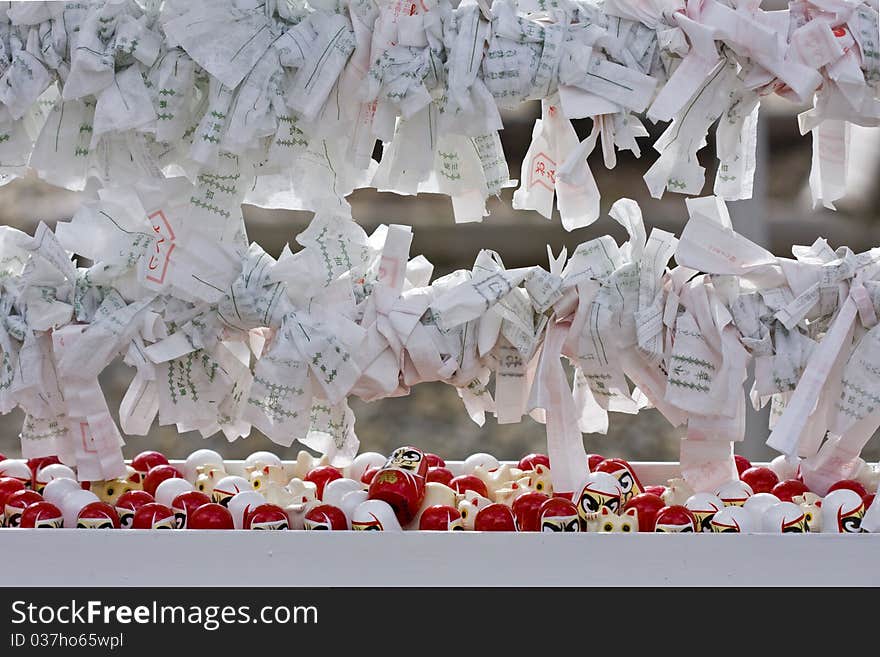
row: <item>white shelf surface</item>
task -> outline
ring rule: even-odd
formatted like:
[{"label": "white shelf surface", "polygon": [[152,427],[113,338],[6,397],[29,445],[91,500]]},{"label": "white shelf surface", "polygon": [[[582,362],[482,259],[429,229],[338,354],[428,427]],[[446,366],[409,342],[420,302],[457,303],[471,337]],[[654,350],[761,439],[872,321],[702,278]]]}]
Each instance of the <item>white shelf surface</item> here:
[{"label": "white shelf surface", "polygon": [[[137,530],[111,531],[1,529],[0,550],[10,567],[4,569],[3,586],[446,586],[745,585],[880,585],[880,534],[837,535],[827,534],[666,534],[512,533],[346,532],[151,531]],[[637,463],[636,468],[644,484],[660,483],[677,473],[677,463]]]},{"label": "white shelf surface", "polygon": [[64,529],[56,530],[4,530],[0,536],[0,549],[10,567],[4,570],[4,586],[401,586],[712,585],[880,585],[880,534],[840,535],[635,534],[445,533],[190,531],[95,531]]}]

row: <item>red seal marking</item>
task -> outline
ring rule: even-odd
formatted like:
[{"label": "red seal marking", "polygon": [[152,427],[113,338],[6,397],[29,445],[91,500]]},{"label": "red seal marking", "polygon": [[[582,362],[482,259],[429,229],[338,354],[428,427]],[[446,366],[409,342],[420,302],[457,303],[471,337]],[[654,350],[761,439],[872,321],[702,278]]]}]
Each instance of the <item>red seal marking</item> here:
[{"label": "red seal marking", "polygon": [[175,234],[163,211],[159,210],[147,216],[151,222],[154,231],[159,237],[156,243],[155,253],[150,258],[147,265],[150,273],[144,278],[158,284],[163,284],[167,273],[171,255],[175,247]]},{"label": "red seal marking", "polygon": [[533,157],[532,162],[529,186],[542,185],[551,191],[554,191],[555,185],[556,162],[550,158],[545,153],[541,152]]}]

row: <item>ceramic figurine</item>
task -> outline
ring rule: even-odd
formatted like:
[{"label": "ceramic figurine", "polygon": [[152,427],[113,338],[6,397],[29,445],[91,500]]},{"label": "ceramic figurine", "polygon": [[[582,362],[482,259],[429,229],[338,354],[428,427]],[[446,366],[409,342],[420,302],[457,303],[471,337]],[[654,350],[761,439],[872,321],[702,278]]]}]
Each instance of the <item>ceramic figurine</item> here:
[{"label": "ceramic figurine", "polygon": [[425,494],[419,509],[410,523],[407,528],[412,529],[419,527],[422,513],[428,508],[434,506],[447,506],[456,508],[459,497],[455,491],[449,487],[440,483],[428,482],[425,487]]},{"label": "ceramic figurine", "polygon": [[689,498],[697,492],[682,478],[672,478],[667,481],[666,489],[662,497],[665,504],[670,506],[679,505],[684,505]]},{"label": "ceramic figurine", "polygon": [[[5,501],[8,496],[18,491],[26,489],[25,484],[19,479],[11,477],[0,477],[0,526],[5,525],[5,515],[2,511],[5,507]],[[79,489],[78,485],[76,488]]]},{"label": "ceramic figurine", "polygon": [[167,464],[160,464],[150,469],[143,478],[143,490],[149,493],[155,497],[155,493],[158,485],[167,479],[172,478],[182,478],[178,470],[172,466]]},{"label": "ceramic figurine", "polygon": [[708,493],[695,493],[685,502],[685,506],[693,513],[697,523],[697,530],[701,532],[711,532],[711,521],[715,514],[725,506],[718,496]]},{"label": "ceramic figurine", "polygon": [[64,528],[75,528],[77,523],[77,517],[82,508],[91,503],[100,501],[98,497],[90,491],[80,489],[71,491],[65,495],[61,502],[60,506],[63,516],[63,524]]},{"label": "ceramic figurine", "polygon": [[758,531],[758,520],[752,512],[740,506],[731,505],[733,506],[726,506],[715,514],[710,522],[712,532],[719,533],[750,533]]},{"label": "ceramic figurine", "polygon": [[291,479],[294,478],[304,479],[307,474],[312,470],[320,466],[329,465],[329,458],[325,455],[320,457],[316,457],[304,450],[298,452],[295,462],[289,465],[288,469]]},{"label": "ceramic figurine", "polygon": [[489,493],[488,488],[483,480],[474,474],[468,474],[455,477],[449,482],[449,487],[455,490],[458,494],[462,495],[468,491],[473,491],[484,497],[489,497]]},{"label": "ceramic figurine", "polygon": [[550,497],[543,493],[535,491],[527,491],[515,499],[511,505],[518,531],[527,532],[536,532],[541,530],[541,507]]},{"label": "ceramic figurine", "polygon": [[245,472],[260,469],[265,466],[272,466],[283,467],[282,460],[274,453],[266,451],[258,451],[250,454],[243,462],[243,467]]},{"label": "ceramic figurine", "polygon": [[37,474],[42,468],[50,465],[61,464],[60,460],[57,456],[53,455],[52,456],[36,457],[25,460],[31,473],[32,487],[36,488],[36,480]]},{"label": "ceramic figurine", "polygon": [[791,502],[781,502],[766,509],[761,517],[761,530],[768,533],[806,533],[810,531],[803,509],[799,506]]},{"label": "ceramic figurine", "polygon": [[811,492],[806,492],[801,495],[793,496],[791,501],[801,507],[804,512],[806,520],[811,532],[822,532],[822,519],[821,508],[822,499],[817,495]]},{"label": "ceramic figurine", "polygon": [[538,511],[539,517],[539,531],[544,532],[581,532],[580,519],[577,507],[569,500],[560,497],[550,498],[543,502]]},{"label": "ceramic figurine", "polygon": [[245,520],[244,529],[253,530],[289,530],[289,522],[286,513],[281,507],[271,504],[264,504],[255,508],[246,516]]},{"label": "ceramic figurine", "polygon": [[489,454],[483,453],[475,453],[466,458],[462,465],[462,474],[472,474],[475,468],[479,466],[486,470],[490,471],[493,470],[501,465],[497,458]]},{"label": "ceramic figurine", "polygon": [[606,507],[602,507],[598,513],[587,522],[587,531],[594,533],[624,533],[637,532],[639,527],[638,522],[638,510],[632,507],[624,511],[618,515]]},{"label": "ceramic figurine", "polygon": [[228,509],[222,505],[217,503],[209,503],[199,507],[190,514],[187,519],[187,526],[190,529],[209,530],[230,530],[234,528],[232,517]]},{"label": "ceramic figurine", "polygon": [[305,515],[303,525],[306,530],[343,531],[348,529],[348,522],[342,510],[337,507],[326,504],[318,504],[310,508]]},{"label": "ceramic figurine", "polygon": [[361,478],[361,482],[368,486],[372,483],[373,479],[380,469],[379,467],[370,467],[362,474]]},{"label": "ceramic figurine", "polygon": [[372,468],[381,468],[388,459],[384,455],[374,452],[365,452],[357,455],[353,460],[351,464],[344,469],[344,473],[345,477],[359,481],[361,481],[363,476],[366,471]]},{"label": "ceramic figurine", "polygon": [[464,529],[460,512],[454,506],[444,505],[434,505],[426,508],[421,512],[418,529],[421,531],[460,531]]},{"label": "ceramic figurine", "polygon": [[[121,528],[126,529],[132,527],[135,512],[144,505],[155,501],[153,496],[142,490],[136,490],[127,492],[120,496],[116,503],[115,508],[120,519]],[[51,483],[46,489],[51,488]]]},{"label": "ceramic figurine", "polygon": [[422,451],[413,447],[408,446],[395,449],[384,466],[374,477],[368,488],[368,498],[384,501],[392,507],[401,526],[409,524],[415,516],[420,506],[425,493],[425,477],[428,467]]},{"label": "ceramic figurine", "polygon": [[740,455],[734,455],[735,466],[739,477],[744,471],[752,466],[751,462],[746,458]]},{"label": "ceramic figurine", "polygon": [[464,529],[470,531],[474,530],[474,525],[477,512],[482,508],[492,503],[489,499],[473,491],[466,491],[464,494],[464,499],[460,500],[458,504],[458,509],[461,515]]},{"label": "ceramic figurine", "polygon": [[[452,471],[445,467],[429,467],[426,477],[426,482],[432,482],[441,483],[448,486],[454,477]],[[369,480],[372,481],[372,476]]]},{"label": "ceramic figurine", "polygon": [[22,513],[29,505],[43,501],[43,497],[38,493],[32,490],[26,488],[11,493],[5,496],[4,511],[4,526],[14,528],[19,526]]},{"label": "ceramic figurine", "polygon": [[304,529],[304,516],[311,507],[317,505],[317,490],[315,484],[293,477],[283,490],[285,495],[281,501],[271,494],[266,499],[271,503],[276,504],[284,508],[289,520],[291,529]]},{"label": "ceramic figurine", "polygon": [[206,449],[200,449],[193,452],[188,456],[183,465],[181,471],[183,478],[195,485],[200,472],[200,468],[208,469],[207,467],[217,468],[222,470],[224,461],[221,455],[214,450]]},{"label": "ceramic figurine", "polygon": [[256,508],[267,503],[263,496],[255,491],[250,490],[240,492],[229,499],[227,506],[233,519],[233,525],[234,529],[243,529],[246,515],[251,511]]},{"label": "ceramic figurine", "polygon": [[693,513],[686,506],[680,505],[663,507],[657,515],[655,525],[655,532],[668,533],[695,532],[698,525]]},{"label": "ceramic figurine", "polygon": [[722,501],[727,506],[742,506],[745,502],[753,493],[751,487],[746,483],[740,480],[731,480],[718,488],[715,493]]},{"label": "ceramic figurine", "polygon": [[553,489],[551,475],[551,471],[549,467],[541,463],[536,463],[531,471],[524,472],[528,479],[528,488],[534,491],[543,493],[549,496],[553,496]]},{"label": "ceramic figurine", "polygon": [[282,487],[288,483],[288,480],[283,465],[273,465],[268,464],[257,467],[246,467],[247,477],[251,485],[252,489],[265,495],[265,491],[274,486]]},{"label": "ceramic figurine", "polygon": [[25,488],[33,488],[33,474],[27,464],[27,461],[22,459],[7,459],[0,462],[0,477],[9,477],[21,481]]},{"label": "ceramic figurine", "polygon": [[861,521],[866,509],[862,498],[857,492],[847,489],[839,489],[828,493],[823,499],[820,510],[821,514],[821,527],[823,533],[861,533]]},{"label": "ceramic figurine", "polygon": [[782,501],[793,501],[793,497],[802,495],[809,492],[809,488],[801,481],[796,479],[787,479],[781,481],[772,488],[771,493]]},{"label": "ceramic figurine", "polygon": [[622,492],[617,478],[609,473],[601,472],[594,472],[589,474],[572,499],[579,511],[583,527],[600,513],[601,508],[606,507],[612,512],[617,513],[622,505],[621,498]]},{"label": "ceramic figurine", "polygon": [[131,483],[127,476],[109,480],[92,482],[89,489],[97,495],[101,501],[114,505],[120,496],[126,492],[140,489],[140,485]]},{"label": "ceramic figurine", "polygon": [[135,511],[132,522],[132,529],[175,529],[177,524],[175,516],[172,510],[165,506],[155,502],[151,502],[143,505]]},{"label": "ceramic figurine", "polygon": [[480,479],[484,482],[487,492],[483,494],[493,500],[497,499],[496,494],[498,490],[508,488],[511,483],[523,477],[523,473],[520,469],[512,467],[508,464],[503,464],[491,471],[479,466],[474,468],[472,475]]},{"label": "ceramic figurine", "polygon": [[530,487],[530,478],[526,476],[516,481],[510,482],[506,487],[496,490],[494,496],[494,501],[504,504],[507,506],[512,506],[517,498],[532,491]]},{"label": "ceramic figurine", "polygon": [[199,491],[192,490],[179,495],[171,502],[171,508],[175,516],[176,526],[177,529],[183,529],[188,528],[188,517],[198,508],[206,504],[210,503],[210,498],[205,494]]},{"label": "ceramic figurine", "polygon": [[517,467],[525,472],[534,470],[538,464],[549,470],[550,466],[549,458],[546,454],[532,453],[522,458],[518,463]]},{"label": "ceramic figurine", "polygon": [[395,511],[388,503],[378,499],[368,499],[356,507],[352,515],[351,528],[357,531],[385,531],[400,532],[402,529]]},{"label": "ceramic figurine", "polygon": [[61,510],[54,504],[46,501],[42,501],[30,505],[22,512],[20,528],[35,528],[42,529],[49,528],[61,528],[63,524],[63,516]]},{"label": "ceramic figurine", "polygon": [[348,521],[349,526],[351,526],[352,518],[357,507],[368,499],[368,495],[366,490],[355,490],[344,495],[341,501],[340,507],[344,513]]},{"label": "ceramic figurine", "polygon": [[145,451],[132,458],[131,465],[143,479],[152,468],[158,465],[168,465],[169,461],[165,455],[156,451]]},{"label": "ceramic figurine", "polygon": [[759,466],[752,466],[741,473],[740,479],[749,485],[754,494],[763,493],[770,493],[775,485],[779,483],[779,478],[773,470],[767,467]]},{"label": "ceramic figurine", "polygon": [[102,501],[89,503],[79,511],[76,528],[97,529],[120,529],[120,520],[114,507],[107,503]]},{"label": "ceramic figurine", "polygon": [[346,495],[351,492],[365,489],[364,485],[360,482],[352,479],[344,478],[340,478],[329,482],[324,489],[322,500],[324,502],[341,508],[341,502]]},{"label": "ceramic figurine", "polygon": [[742,506],[750,511],[758,518],[763,517],[765,511],[776,504],[782,501],[771,493],[756,493],[748,498]]},{"label": "ceramic figurine", "polygon": [[516,531],[516,526],[512,510],[503,504],[493,503],[484,506],[477,511],[474,523],[474,531]]},{"label": "ceramic figurine", "polygon": [[222,464],[208,464],[196,466],[197,474],[194,489],[210,496],[213,494],[214,488],[217,482],[228,476],[228,474]]},{"label": "ceramic figurine", "polygon": [[212,501],[223,506],[228,506],[229,500],[239,492],[252,490],[250,483],[242,477],[234,475],[227,475],[218,481],[214,487],[211,495]]},{"label": "ceramic figurine", "polygon": [[175,498],[184,493],[195,490],[193,484],[182,478],[169,478],[160,483],[156,490],[154,497],[156,502],[170,508]]},{"label": "ceramic figurine", "polygon": [[50,464],[39,469],[35,477],[34,484],[34,490],[42,495],[46,485],[52,480],[60,478],[66,478],[76,481],[76,475],[74,471],[66,465],[60,464]]},{"label": "ceramic figurine", "polygon": [[852,479],[844,479],[836,482],[829,487],[826,495],[836,490],[844,489],[848,489],[858,493],[861,498],[868,494],[866,489],[863,484],[856,480]]},{"label": "ceramic figurine", "polygon": [[323,500],[324,489],[326,485],[332,481],[343,478],[342,474],[337,468],[327,465],[323,465],[315,468],[306,474],[304,480],[315,484],[317,496],[319,500]]},{"label": "ceramic figurine", "polygon": [[656,521],[656,517],[660,510],[667,506],[661,497],[652,493],[645,492],[630,499],[624,506],[624,512],[635,508],[638,522],[638,530],[641,532],[654,532]]},{"label": "ceramic figurine", "polygon": [[618,458],[608,458],[600,462],[596,467],[595,472],[604,472],[612,475],[617,479],[622,492],[621,497],[621,502],[624,503],[636,495],[642,493],[644,489],[639,479],[631,465],[626,460]]}]

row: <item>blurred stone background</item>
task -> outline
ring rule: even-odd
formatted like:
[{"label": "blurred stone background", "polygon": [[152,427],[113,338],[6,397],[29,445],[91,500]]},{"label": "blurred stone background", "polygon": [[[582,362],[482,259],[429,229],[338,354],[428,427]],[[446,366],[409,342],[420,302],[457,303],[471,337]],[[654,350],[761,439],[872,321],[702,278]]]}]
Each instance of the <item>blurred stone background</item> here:
[{"label": "blurred stone background", "polygon": [[[662,200],[651,199],[641,177],[657,156],[651,146],[663,126],[648,126],[652,138],[641,140],[643,152],[640,159],[621,152],[616,169],[606,171],[597,148],[590,163],[602,196],[603,217],[590,227],[566,234],[556,216],[551,222],[536,213],[512,210],[510,189],[491,203],[491,215],[481,224],[454,225],[450,199],[438,196],[403,197],[361,189],[350,198],[355,218],[370,232],[381,223],[405,223],[416,227],[411,255],[423,254],[435,265],[435,277],[459,268],[469,268],[481,248],[497,250],[508,267],[547,263],[546,244],[556,253],[602,234],[611,234],[621,243],[626,235],[606,214],[612,202],[625,196],[639,201],[649,230],[655,226],[679,234],[687,216],[683,196],[668,193]],[[880,229],[876,209],[880,194],[875,182],[880,162],[880,131],[857,129],[852,141],[850,194],[835,212],[811,209],[807,186],[811,157],[811,138],[799,136],[796,115],[802,108],[772,97],[763,105],[759,131],[759,154],[754,199],[729,204],[736,229],[779,255],[791,255],[792,244],[809,244],[822,235],[835,247],[846,244],[858,252],[880,244]],[[454,389],[442,384],[421,384],[407,397],[367,403],[353,400],[361,449],[386,453],[400,444],[412,443],[455,460],[477,451],[490,452],[503,459],[517,459],[525,453],[546,450],[543,426],[529,419],[515,425],[499,425],[490,416],[482,428],[471,423]],[[681,430],[670,427],[655,410],[634,415],[612,414],[608,436],[585,435],[587,451],[637,460],[677,460]],[[78,194],[51,187],[31,177],[0,187],[0,222],[31,232],[41,220],[51,224],[70,217],[79,203]],[[158,449],[178,459],[201,447],[213,447],[229,458],[242,458],[253,451],[267,449],[291,459],[301,447],[295,443],[289,450],[275,445],[255,430],[251,437],[228,445],[221,434],[205,441],[197,434],[178,434],[175,428],[154,426],[149,436],[126,436],[128,458],[145,449]],[[307,225],[309,212],[270,211],[244,206],[249,237],[275,256]],[[506,114],[502,138],[512,178],[517,180],[540,104],[526,104],[520,111]],[[769,459],[775,454],[764,445],[767,434],[766,414],[750,412],[747,438],[736,451],[754,460]],[[119,362],[104,372],[102,381],[111,408],[116,409],[135,371]],[[19,454],[18,438],[22,417],[19,411],[0,418],[0,451],[10,456]],[[715,163],[712,138],[699,157],[708,170],[704,194],[711,194]],[[880,457],[880,442],[875,438],[863,454],[871,461]],[[581,121],[577,127],[583,138],[589,131],[590,121]]]}]

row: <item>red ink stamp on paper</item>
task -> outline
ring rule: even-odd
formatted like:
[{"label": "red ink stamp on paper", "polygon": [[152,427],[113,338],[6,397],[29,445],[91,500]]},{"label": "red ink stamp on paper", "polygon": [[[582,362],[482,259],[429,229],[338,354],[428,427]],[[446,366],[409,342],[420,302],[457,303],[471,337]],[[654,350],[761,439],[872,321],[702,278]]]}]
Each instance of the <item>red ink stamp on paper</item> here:
[{"label": "red ink stamp on paper", "polygon": [[542,185],[554,192],[555,184],[556,162],[550,158],[543,152],[540,152],[533,157],[530,177],[529,186]]},{"label": "red ink stamp on paper", "polygon": [[158,237],[155,247],[155,251],[151,256],[147,264],[148,273],[146,279],[158,284],[163,284],[168,268],[171,255],[175,247],[175,234],[163,211],[158,210],[148,216],[152,226]]}]

